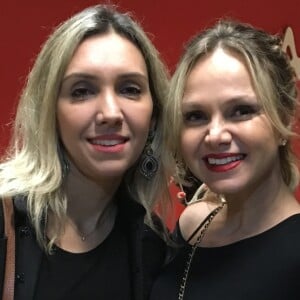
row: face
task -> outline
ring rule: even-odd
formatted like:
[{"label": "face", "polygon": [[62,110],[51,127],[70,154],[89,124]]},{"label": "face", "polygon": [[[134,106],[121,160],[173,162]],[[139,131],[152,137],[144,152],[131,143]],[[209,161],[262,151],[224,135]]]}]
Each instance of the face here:
[{"label": "face", "polygon": [[193,174],[204,182],[215,192],[226,194],[249,194],[254,188],[270,181],[268,186],[272,187],[280,175],[278,152],[279,140],[274,131],[269,120],[262,109],[253,88],[250,75],[242,59],[235,54],[221,49],[216,49],[213,53],[201,58],[188,76],[185,90],[182,102],[183,124],[181,136],[181,149],[184,160]]},{"label": "face", "polygon": [[142,54],[131,42],[115,33],[94,36],[84,40],[75,53],[65,73],[57,105],[57,118],[61,138],[71,161],[84,175],[97,182],[103,182],[103,180],[120,180],[127,169],[131,167],[139,157],[144,147],[147,137],[151,120],[153,105],[149,87],[147,68]]}]

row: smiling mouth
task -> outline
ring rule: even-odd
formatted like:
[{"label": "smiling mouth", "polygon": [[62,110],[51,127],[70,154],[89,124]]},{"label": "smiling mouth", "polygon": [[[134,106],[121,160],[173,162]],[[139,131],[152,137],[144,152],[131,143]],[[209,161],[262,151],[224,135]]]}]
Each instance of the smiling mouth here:
[{"label": "smiling mouth", "polygon": [[89,144],[90,143],[92,151],[95,151],[96,153],[117,154],[123,153],[125,149],[126,145],[129,140],[129,138],[121,137],[119,138],[100,138],[88,139]]},{"label": "smiling mouth", "polygon": [[224,165],[244,159],[245,155],[240,154],[240,155],[226,157],[224,158],[214,158],[210,157],[206,158],[206,160],[209,165],[216,166]]}]

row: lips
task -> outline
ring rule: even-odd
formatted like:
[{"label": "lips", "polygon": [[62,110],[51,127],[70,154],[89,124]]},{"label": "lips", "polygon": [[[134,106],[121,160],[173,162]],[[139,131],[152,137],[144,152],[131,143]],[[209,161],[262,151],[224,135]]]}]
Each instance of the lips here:
[{"label": "lips", "polygon": [[89,138],[87,139],[90,144],[91,144],[93,149],[98,152],[116,153],[121,152],[123,151],[126,143],[129,139],[130,138],[119,135],[102,135],[97,137]]}]

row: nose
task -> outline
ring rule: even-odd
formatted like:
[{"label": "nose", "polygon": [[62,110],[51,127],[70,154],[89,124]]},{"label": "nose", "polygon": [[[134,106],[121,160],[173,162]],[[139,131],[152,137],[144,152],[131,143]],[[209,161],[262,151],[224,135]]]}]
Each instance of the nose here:
[{"label": "nose", "polygon": [[97,124],[99,125],[103,124],[107,124],[111,126],[116,126],[122,124],[123,120],[123,116],[119,100],[117,95],[112,91],[106,91],[101,94],[97,100],[96,121]]},{"label": "nose", "polygon": [[207,132],[205,138],[205,142],[211,146],[212,148],[216,148],[222,145],[226,145],[230,144],[232,140],[232,136],[227,125],[225,121],[220,119],[216,119],[211,121],[208,126]]}]

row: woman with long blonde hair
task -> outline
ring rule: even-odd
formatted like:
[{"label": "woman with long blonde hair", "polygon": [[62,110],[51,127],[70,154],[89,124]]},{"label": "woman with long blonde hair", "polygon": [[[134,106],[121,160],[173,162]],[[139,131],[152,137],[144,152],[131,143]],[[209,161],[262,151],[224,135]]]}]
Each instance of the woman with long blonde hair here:
[{"label": "woman with long blonde hair", "polygon": [[[145,299],[152,281],[164,257],[164,242],[149,227],[155,227],[152,216],[156,200],[169,192],[161,156],[162,131],[161,110],[168,88],[168,78],[166,69],[160,59],[158,53],[138,23],[125,13],[121,13],[111,6],[100,5],[85,9],[58,26],[43,46],[30,73],[18,106],[10,148],[0,164],[0,196],[5,202],[12,198],[15,207],[16,259],[14,294],[16,300],[25,299]],[[3,286],[3,296],[8,291]]]}]

